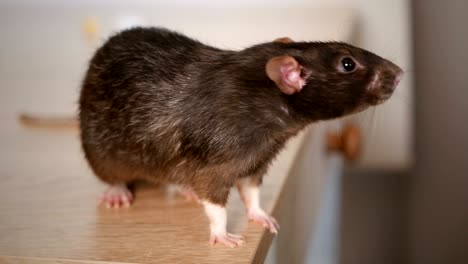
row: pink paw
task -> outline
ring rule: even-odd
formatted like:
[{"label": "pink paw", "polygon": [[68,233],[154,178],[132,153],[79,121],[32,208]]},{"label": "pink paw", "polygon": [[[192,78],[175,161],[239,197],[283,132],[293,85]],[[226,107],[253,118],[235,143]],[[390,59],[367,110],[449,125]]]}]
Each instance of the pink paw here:
[{"label": "pink paw", "polygon": [[268,229],[272,233],[277,234],[279,229],[279,225],[277,221],[272,217],[267,214],[261,209],[252,209],[248,211],[248,218]]},{"label": "pink paw", "polygon": [[129,207],[133,200],[133,196],[132,194],[125,185],[113,185],[101,195],[100,199],[100,203],[105,205],[108,208],[112,208]]},{"label": "pink paw", "polygon": [[243,236],[231,234],[230,233],[226,233],[224,234],[212,234],[210,237],[210,244],[212,245],[216,245],[214,244],[219,243],[232,248],[242,245],[244,243],[244,239]]},{"label": "pink paw", "polygon": [[190,188],[185,187],[181,187],[180,189],[180,193],[184,196],[187,201],[194,201],[198,203],[200,203],[201,202],[197,194]]}]

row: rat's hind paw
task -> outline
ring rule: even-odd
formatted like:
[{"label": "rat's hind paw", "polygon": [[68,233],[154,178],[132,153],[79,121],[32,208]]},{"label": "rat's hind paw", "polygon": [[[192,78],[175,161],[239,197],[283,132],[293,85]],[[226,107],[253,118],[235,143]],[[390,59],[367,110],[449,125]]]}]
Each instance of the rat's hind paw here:
[{"label": "rat's hind paw", "polygon": [[127,185],[113,185],[101,195],[100,199],[100,203],[104,205],[108,208],[112,208],[129,207],[133,200],[133,196],[131,192],[126,186]]},{"label": "rat's hind paw", "polygon": [[241,236],[228,233],[224,233],[226,234],[212,234],[210,237],[210,244],[213,245],[217,243],[219,243],[233,248],[242,245],[244,242],[244,238]]},{"label": "rat's hind paw", "polygon": [[187,201],[194,201],[198,203],[201,203],[201,201],[198,196],[193,190],[192,188],[188,187],[179,187],[179,190],[180,194],[184,196]]},{"label": "rat's hind paw", "polygon": [[262,210],[261,209],[258,209],[254,210],[249,210],[248,215],[249,219],[252,220],[257,223],[268,229],[272,233],[277,234],[279,229],[279,225],[277,221],[272,217],[267,214]]}]

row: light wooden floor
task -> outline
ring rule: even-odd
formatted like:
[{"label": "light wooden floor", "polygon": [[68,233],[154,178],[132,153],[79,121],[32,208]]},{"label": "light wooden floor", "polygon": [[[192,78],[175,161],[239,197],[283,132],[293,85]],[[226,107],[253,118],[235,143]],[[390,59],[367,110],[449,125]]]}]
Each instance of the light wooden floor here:
[{"label": "light wooden floor", "polygon": [[[97,199],[106,186],[96,179],[82,157],[77,131],[70,130],[54,131],[24,129],[17,124],[15,120],[3,120],[0,137],[0,262],[15,263],[57,263],[82,262],[91,263],[96,261],[132,263],[245,263],[262,261],[273,237],[256,224],[248,223],[237,193],[233,190],[228,209],[228,230],[246,236],[246,244],[239,248],[232,249],[221,246],[208,246],[209,229],[207,220],[200,205],[186,201],[181,197],[165,189],[142,185],[136,188],[136,199],[133,207],[116,210],[97,207]],[[262,201],[266,210],[278,214],[275,208],[293,159],[302,137],[298,137],[293,141],[271,169],[262,189]]]}]

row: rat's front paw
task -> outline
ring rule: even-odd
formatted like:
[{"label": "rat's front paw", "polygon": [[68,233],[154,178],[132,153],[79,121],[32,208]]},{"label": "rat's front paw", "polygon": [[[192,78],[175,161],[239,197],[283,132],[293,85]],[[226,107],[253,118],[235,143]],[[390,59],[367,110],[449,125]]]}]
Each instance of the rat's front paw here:
[{"label": "rat's front paw", "polygon": [[252,209],[248,211],[248,218],[268,229],[272,233],[277,234],[279,229],[279,225],[277,221],[272,217],[267,214],[261,209]]},{"label": "rat's front paw", "polygon": [[244,238],[241,236],[228,233],[224,233],[226,234],[211,234],[210,239],[210,244],[213,245],[217,243],[220,243],[232,248],[235,247],[242,245],[244,242]]}]

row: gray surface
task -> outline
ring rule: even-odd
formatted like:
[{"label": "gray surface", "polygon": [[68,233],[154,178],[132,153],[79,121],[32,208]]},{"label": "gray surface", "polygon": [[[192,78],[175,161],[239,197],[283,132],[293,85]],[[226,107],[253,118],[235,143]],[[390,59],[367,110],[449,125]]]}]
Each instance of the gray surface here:
[{"label": "gray surface", "polygon": [[408,196],[408,184],[410,180],[408,173],[404,171],[361,170],[355,170],[346,169],[342,181],[341,209],[340,238],[340,264],[399,264],[406,263],[406,231]]},{"label": "gray surface", "polygon": [[315,232],[310,242],[309,249],[305,258],[304,263],[315,264],[338,264],[339,226],[338,224],[340,215],[339,215],[341,204],[341,181],[343,177],[343,158],[338,155],[330,155],[330,158],[328,162],[329,168],[325,178],[324,188],[318,214],[317,222],[314,228]]},{"label": "gray surface", "polygon": [[431,0],[414,0],[414,25],[416,81],[416,146],[416,165],[412,185],[412,201],[410,209],[410,241],[409,262],[414,264],[451,263],[468,263],[468,96],[468,17],[466,13],[468,9],[468,1],[460,0],[447,1]]}]

